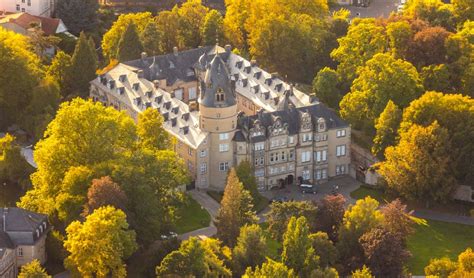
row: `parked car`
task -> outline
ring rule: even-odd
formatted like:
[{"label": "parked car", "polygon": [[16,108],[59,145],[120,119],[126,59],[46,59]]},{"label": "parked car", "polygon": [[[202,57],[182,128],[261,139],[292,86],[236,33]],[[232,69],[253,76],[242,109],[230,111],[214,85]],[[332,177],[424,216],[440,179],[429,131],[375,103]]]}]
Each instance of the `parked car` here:
[{"label": "parked car", "polygon": [[317,192],[316,188],[311,184],[304,183],[300,185],[301,191],[304,194],[316,194]]},{"label": "parked car", "polygon": [[166,240],[176,238],[178,237],[178,234],[174,232],[169,232],[168,234],[164,234],[160,236],[162,240]]},{"label": "parked car", "polygon": [[273,197],[270,201],[270,203],[277,202],[285,202],[289,201],[288,197],[284,196],[277,196]]}]

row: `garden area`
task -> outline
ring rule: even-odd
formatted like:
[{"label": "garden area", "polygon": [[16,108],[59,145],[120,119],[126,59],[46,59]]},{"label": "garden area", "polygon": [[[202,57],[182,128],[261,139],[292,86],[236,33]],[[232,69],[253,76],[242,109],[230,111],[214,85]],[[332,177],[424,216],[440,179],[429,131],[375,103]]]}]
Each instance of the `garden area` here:
[{"label": "garden area", "polygon": [[177,212],[178,218],[176,225],[176,232],[179,234],[187,233],[188,232],[209,226],[211,218],[208,212],[196,201],[188,195],[186,195],[184,204],[179,207]]}]

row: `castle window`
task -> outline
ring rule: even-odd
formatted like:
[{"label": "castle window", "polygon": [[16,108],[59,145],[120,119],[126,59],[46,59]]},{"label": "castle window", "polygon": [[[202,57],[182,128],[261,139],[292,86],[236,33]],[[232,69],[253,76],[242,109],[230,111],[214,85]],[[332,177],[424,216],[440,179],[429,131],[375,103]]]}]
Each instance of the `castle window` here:
[{"label": "castle window", "polygon": [[229,144],[219,144],[219,152],[225,152],[229,151]]},{"label": "castle window", "polygon": [[337,130],[336,135],[336,137],[344,137],[346,135],[346,131],[343,129],[341,130]]},{"label": "castle window", "polygon": [[340,146],[336,146],[336,156],[345,156],[346,152],[346,146],[344,145],[338,145]]},{"label": "castle window", "polygon": [[222,88],[220,88],[217,90],[216,97],[216,101],[219,102],[223,102],[225,98],[224,96],[224,92]]},{"label": "castle window", "polygon": [[223,133],[219,134],[219,140],[228,140],[229,138],[229,133]]},{"label": "castle window", "polygon": [[229,163],[227,162],[221,162],[219,165],[219,170],[223,172],[226,171],[228,171],[229,167]]},{"label": "castle window", "polygon": [[207,172],[207,164],[204,162],[202,162],[200,168],[201,174],[203,174]]}]

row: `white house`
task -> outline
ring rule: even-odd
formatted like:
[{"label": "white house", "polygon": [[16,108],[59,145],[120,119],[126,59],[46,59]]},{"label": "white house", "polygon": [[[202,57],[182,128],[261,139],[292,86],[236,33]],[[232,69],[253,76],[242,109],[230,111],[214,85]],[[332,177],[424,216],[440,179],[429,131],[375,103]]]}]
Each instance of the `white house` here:
[{"label": "white house", "polygon": [[10,13],[25,12],[35,16],[51,17],[54,11],[55,4],[55,0],[0,0],[0,11],[6,13],[4,12]]}]

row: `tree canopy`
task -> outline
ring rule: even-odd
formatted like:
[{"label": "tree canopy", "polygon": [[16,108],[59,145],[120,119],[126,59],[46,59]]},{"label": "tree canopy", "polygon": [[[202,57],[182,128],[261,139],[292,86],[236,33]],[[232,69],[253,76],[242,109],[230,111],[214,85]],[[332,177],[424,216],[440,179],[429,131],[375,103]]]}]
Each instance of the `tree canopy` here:
[{"label": "tree canopy", "polygon": [[56,11],[58,18],[61,18],[68,29],[72,34],[78,35],[82,32],[91,32],[95,31],[98,23],[97,13],[99,6],[97,1],[93,0],[62,0],[57,3]]},{"label": "tree canopy", "polygon": [[143,47],[139,35],[137,28],[132,20],[127,26],[119,41],[117,57],[118,61],[122,62],[134,60],[140,58],[141,53],[143,52]]}]

